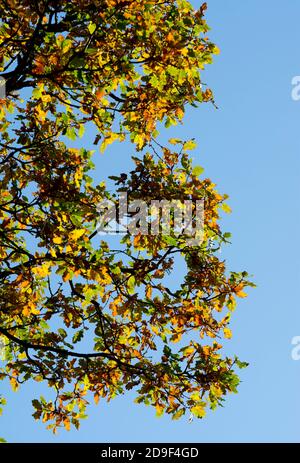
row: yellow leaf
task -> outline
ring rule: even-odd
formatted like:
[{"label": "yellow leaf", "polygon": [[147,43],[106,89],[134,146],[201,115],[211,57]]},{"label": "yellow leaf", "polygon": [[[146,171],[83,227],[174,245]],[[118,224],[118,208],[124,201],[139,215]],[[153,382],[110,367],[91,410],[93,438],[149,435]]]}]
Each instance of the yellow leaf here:
[{"label": "yellow leaf", "polygon": [[22,315],[24,315],[26,317],[30,315],[30,308],[27,306],[25,306],[22,311]]},{"label": "yellow leaf", "polygon": [[177,333],[175,334],[171,337],[171,341],[175,343],[179,342],[181,340],[182,336],[182,334],[181,333]]},{"label": "yellow leaf", "polygon": [[230,329],[228,328],[224,328],[224,334],[225,338],[230,339],[232,338],[232,333]]},{"label": "yellow leaf", "polygon": [[16,392],[18,389],[19,385],[16,379],[14,378],[10,378],[10,383],[13,391]]},{"label": "yellow leaf", "polygon": [[154,334],[158,334],[159,332],[159,328],[156,326],[152,325],[151,327]]},{"label": "yellow leaf", "polygon": [[164,411],[164,406],[158,403],[157,403],[155,407],[156,409],[156,416],[158,417],[162,416],[162,415]]},{"label": "yellow leaf", "polygon": [[[116,133],[113,132],[106,136],[100,148],[100,152],[103,153],[108,145],[113,143],[116,140],[120,140],[120,141],[124,140],[124,134]],[[103,100],[102,101],[103,103]]]},{"label": "yellow leaf", "polygon": [[169,32],[166,38],[166,39],[168,42],[172,42],[174,41],[174,37],[172,33],[173,32]]},{"label": "yellow leaf", "polygon": [[192,139],[184,143],[183,148],[185,150],[192,150],[196,148],[197,147],[197,143]]},{"label": "yellow leaf", "polygon": [[40,267],[38,267],[32,268],[32,272],[40,277],[44,278],[45,277],[50,274],[50,270],[49,269],[50,265],[49,264],[45,264]]},{"label": "yellow leaf", "polygon": [[191,412],[198,418],[203,418],[206,414],[206,412],[204,406],[205,405],[202,401],[200,404],[196,405],[195,406],[191,408]]},{"label": "yellow leaf", "polygon": [[56,235],[53,239],[53,243],[56,244],[61,244],[62,242],[62,238],[57,236]]},{"label": "yellow leaf", "polygon": [[188,348],[184,349],[184,356],[189,356],[194,353],[195,350],[193,346],[189,346],[191,347],[186,347]]},{"label": "yellow leaf", "polygon": [[42,102],[44,103],[51,102],[51,98],[52,99],[50,95],[46,94],[43,94],[41,97]]},{"label": "yellow leaf", "polygon": [[243,298],[247,297],[247,293],[246,293],[243,291],[238,291],[237,293],[236,291],[236,295],[241,298]]},{"label": "yellow leaf", "polygon": [[24,316],[28,316],[32,314],[35,315],[40,313],[38,309],[37,309],[35,304],[31,301],[23,308],[22,313]]},{"label": "yellow leaf", "polygon": [[78,230],[73,230],[69,235],[70,239],[73,241],[77,241],[86,231],[85,229],[76,229]]},{"label": "yellow leaf", "polygon": [[241,283],[235,287],[234,290],[235,293],[238,297],[243,298],[247,297],[247,292],[246,294],[243,290],[244,288],[244,284],[242,283]]},{"label": "yellow leaf", "polygon": [[230,207],[230,206],[225,203],[223,203],[222,206],[222,210],[226,213],[231,213],[232,211]]},{"label": "yellow leaf", "polygon": [[54,249],[51,248],[50,251],[51,256],[55,258],[57,257],[57,255]]},{"label": "yellow leaf", "polygon": [[40,106],[36,107],[36,111],[38,118],[41,122],[44,122],[46,118],[47,113],[48,112],[43,110],[39,107]]},{"label": "yellow leaf", "polygon": [[181,143],[181,140],[177,138],[170,138],[169,141],[170,144],[175,145]]},{"label": "yellow leaf", "polygon": [[142,134],[136,134],[136,135],[133,140],[136,145],[137,145],[138,149],[142,149],[145,143],[145,136]]},{"label": "yellow leaf", "polygon": [[221,388],[220,387],[216,385],[212,385],[210,388],[211,392],[217,397],[221,397],[223,393],[222,392]]}]

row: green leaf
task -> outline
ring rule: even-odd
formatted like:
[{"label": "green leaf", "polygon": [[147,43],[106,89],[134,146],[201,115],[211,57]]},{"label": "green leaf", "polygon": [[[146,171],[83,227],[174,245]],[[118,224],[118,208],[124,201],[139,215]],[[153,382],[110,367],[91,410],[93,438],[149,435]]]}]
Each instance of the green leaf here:
[{"label": "green leaf", "polygon": [[36,88],[32,91],[32,98],[37,99],[41,98],[42,94],[42,88],[40,87]]},{"label": "green leaf", "polygon": [[67,337],[67,333],[63,328],[59,328],[58,331],[59,335],[63,338],[66,338]]},{"label": "green leaf", "polygon": [[113,274],[118,275],[121,273],[121,270],[119,266],[115,266],[117,267],[112,268],[112,270],[111,270]]},{"label": "green leaf", "polygon": [[130,294],[134,294],[135,290],[135,277],[133,276],[131,276],[128,280],[127,284],[128,288],[129,295]]},{"label": "green leaf", "polygon": [[65,53],[72,47],[72,41],[68,39],[65,39],[62,43],[62,52]]},{"label": "green leaf", "polygon": [[235,362],[238,367],[238,368],[243,369],[248,367],[249,365],[249,363],[240,361],[237,357],[235,360]]},{"label": "green leaf", "polygon": [[81,139],[84,134],[85,132],[85,127],[82,123],[79,128],[78,134]]},{"label": "green leaf", "polygon": [[177,244],[177,240],[174,238],[170,236],[165,236],[164,239],[167,244],[171,246],[176,246]]},{"label": "green leaf", "polygon": [[98,49],[96,48],[87,48],[86,51],[87,54],[94,54],[98,52]]},{"label": "green leaf", "polygon": [[74,335],[72,339],[72,342],[75,343],[80,342],[83,337],[84,333],[84,330],[82,329],[80,330],[78,330]]},{"label": "green leaf", "polygon": [[95,31],[97,27],[96,24],[92,23],[91,22],[88,26],[89,33],[92,35]]},{"label": "green leaf", "polygon": [[140,404],[140,403],[144,402],[144,398],[143,396],[139,396],[134,399],[134,403]]},{"label": "green leaf", "polygon": [[69,127],[66,132],[66,136],[73,141],[75,141],[77,139],[76,132],[74,128],[75,127]]},{"label": "green leaf", "polygon": [[75,67],[77,68],[77,67],[79,68],[83,66],[84,66],[85,62],[85,58],[80,56],[76,56],[71,60],[70,64]]},{"label": "green leaf", "polygon": [[204,171],[204,168],[200,166],[196,166],[193,168],[192,175],[193,175],[197,177],[201,175]]},{"label": "green leaf", "polygon": [[7,108],[8,112],[11,114],[15,113],[14,112],[14,105],[11,103],[10,103]]},{"label": "green leaf", "polygon": [[165,125],[166,128],[168,128],[173,125],[177,125],[177,123],[176,119],[175,119],[171,117],[167,117],[164,125]]}]

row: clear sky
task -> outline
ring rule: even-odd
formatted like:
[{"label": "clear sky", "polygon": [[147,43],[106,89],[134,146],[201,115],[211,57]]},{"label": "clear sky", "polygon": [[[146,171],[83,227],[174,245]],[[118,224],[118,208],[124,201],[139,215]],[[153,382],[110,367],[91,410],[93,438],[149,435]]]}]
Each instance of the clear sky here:
[{"label": "clear sky", "polygon": [[[300,101],[293,101],[291,95],[293,77],[300,74],[300,0],[208,0],[207,19],[212,29],[210,36],[221,49],[221,53],[205,73],[205,81],[214,91],[219,110],[215,110],[207,105],[187,111],[184,125],[168,131],[163,137],[197,138],[198,148],[194,153],[195,163],[203,166],[207,175],[217,184],[220,192],[228,193],[233,213],[223,219],[223,229],[233,233],[232,243],[224,252],[230,270],[246,270],[253,275],[258,288],[250,291],[248,299],[241,301],[232,319],[233,339],[225,343],[225,351],[251,363],[249,368],[241,372],[242,383],[238,394],[229,396],[224,407],[208,413],[206,420],[195,420],[190,425],[186,418],[174,422],[167,416],[157,419],[154,409],[134,404],[132,395],[121,396],[108,404],[103,403],[89,408],[89,418],[83,421],[79,431],[59,431],[58,436],[52,436],[42,423],[33,420],[31,402],[33,395],[47,394],[38,383],[24,385],[18,393],[13,393],[1,383],[1,392],[8,394],[8,404],[0,421],[0,435],[10,442],[294,442],[300,442],[300,361],[291,360],[291,339],[300,334],[300,314],[298,298],[299,282],[299,241],[300,216],[299,212],[300,132]],[[131,167],[130,156],[134,149],[129,143],[118,146],[114,145],[103,155],[96,153],[96,177],[100,182],[108,175],[117,174]],[[85,144],[93,140],[93,134],[88,134]]]}]

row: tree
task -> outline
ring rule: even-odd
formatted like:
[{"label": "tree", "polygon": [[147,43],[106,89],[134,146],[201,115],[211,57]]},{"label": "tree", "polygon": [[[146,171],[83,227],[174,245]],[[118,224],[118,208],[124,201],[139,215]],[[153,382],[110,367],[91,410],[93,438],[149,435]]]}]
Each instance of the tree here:
[{"label": "tree", "polygon": [[[187,151],[195,147],[195,142],[171,139],[167,147],[157,141],[157,124],[174,125],[182,120],[186,104],[213,102],[213,94],[201,81],[200,72],[218,50],[207,38],[208,27],[204,18],[205,3],[196,12],[186,0],[164,2],[135,0],[55,0],[30,1],[4,0],[0,6],[0,72],[6,83],[6,97],[2,99],[0,113],[1,147],[0,332],[5,349],[1,379],[8,378],[14,391],[26,380],[43,381],[56,391],[53,400],[33,399],[34,417],[50,423],[48,429],[78,427],[91,395],[96,403],[104,397],[108,400],[133,388],[137,393],[136,402],[155,406],[158,416],[165,412],[177,419],[189,410],[197,417],[203,418],[207,406],[215,408],[228,392],[235,392],[239,381],[235,368],[247,364],[222,355],[219,339],[232,337],[228,325],[237,297],[245,297],[244,287],[251,284],[246,273],[228,273],[217,251],[230,235],[222,232],[218,223],[220,211],[229,212],[225,195],[219,195],[210,179],[201,178],[202,168],[193,167]],[[127,191],[129,201],[142,200],[148,204],[153,200],[200,200],[204,202],[204,236],[198,244],[188,245],[186,234],[125,234],[116,250],[95,233],[99,218],[98,206],[105,199],[117,204],[118,193]],[[105,182],[96,183],[89,175],[93,168],[92,150],[70,147],[83,135],[85,126],[91,122],[96,126],[97,135],[94,142],[103,152],[108,144],[130,137],[137,150],[132,171],[113,178],[116,186],[114,193],[107,192]],[[168,288],[163,279],[172,272],[177,254],[184,261],[187,269],[184,281],[177,289]]]}]

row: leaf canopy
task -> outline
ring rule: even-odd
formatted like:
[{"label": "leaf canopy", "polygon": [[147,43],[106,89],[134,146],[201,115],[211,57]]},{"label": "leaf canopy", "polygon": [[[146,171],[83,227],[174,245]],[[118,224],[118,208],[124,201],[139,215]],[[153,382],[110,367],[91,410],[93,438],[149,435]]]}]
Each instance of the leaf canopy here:
[{"label": "leaf canopy", "polygon": [[[212,91],[201,86],[201,72],[219,50],[207,38],[208,27],[204,19],[205,3],[196,12],[188,1],[66,0],[40,2],[7,0],[0,4],[0,75],[6,80],[6,97],[1,100],[0,115],[0,260],[0,334],[4,347],[4,364],[0,371],[0,379],[9,379],[13,391],[26,380],[45,381],[55,392],[55,399],[33,399],[34,418],[49,422],[48,429],[78,427],[90,398],[108,400],[133,388],[137,393],[136,402],[154,406],[158,416],[165,412],[178,420],[189,408],[199,419],[205,415],[205,407],[220,404],[228,392],[235,392],[239,381],[233,366],[246,367],[246,363],[222,355],[220,337],[231,338],[228,325],[237,297],[245,297],[244,287],[250,284],[247,273],[228,273],[217,251],[230,235],[222,232],[218,222],[221,211],[231,211],[225,202],[228,196],[219,194],[210,179],[202,178],[202,167],[193,167],[187,151],[196,147],[194,140],[171,139],[172,150],[156,141],[158,124],[172,125],[182,121],[186,104],[213,101]],[[205,206],[203,242],[190,247],[184,235],[125,235],[118,249],[113,249],[94,233],[99,217],[97,206],[104,198],[116,203],[119,192],[127,192],[129,200],[143,200],[148,204],[153,200],[202,200]],[[87,125],[92,122],[96,128],[95,145],[101,143],[101,151],[115,141],[122,141],[129,137],[136,147],[133,171],[114,178],[115,192],[108,191],[103,180],[96,182],[90,175],[93,169],[93,151],[77,147]],[[174,269],[177,254],[184,260],[187,270],[183,283],[171,290],[164,280]]]}]

